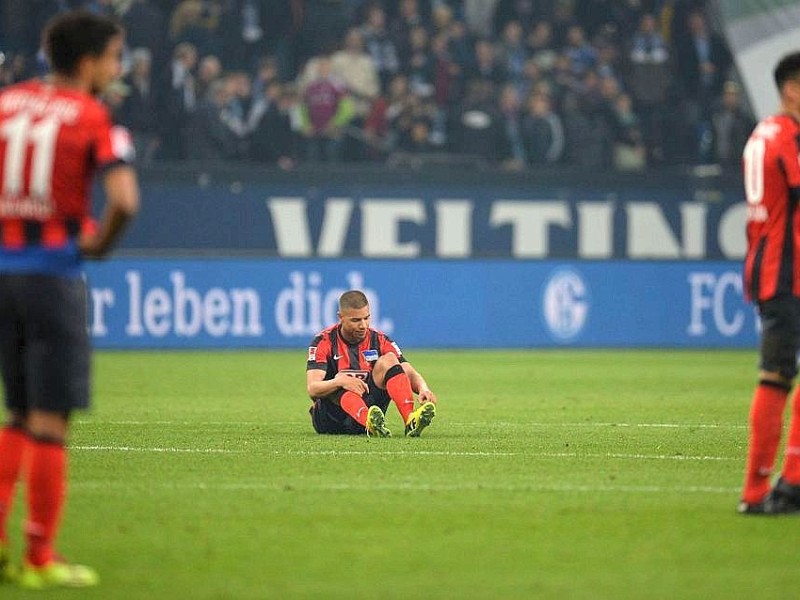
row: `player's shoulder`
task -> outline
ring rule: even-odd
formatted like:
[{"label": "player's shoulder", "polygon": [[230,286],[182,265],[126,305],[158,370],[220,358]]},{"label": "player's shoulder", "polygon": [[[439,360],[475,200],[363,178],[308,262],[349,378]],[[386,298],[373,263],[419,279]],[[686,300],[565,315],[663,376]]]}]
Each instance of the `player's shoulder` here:
[{"label": "player's shoulder", "polygon": [[753,132],[753,136],[764,139],[768,142],[773,141],[783,141],[788,138],[795,139],[800,133],[800,123],[793,116],[783,113],[779,113],[767,117],[761,120],[756,126]]},{"label": "player's shoulder", "polygon": [[323,340],[329,339],[334,333],[337,325],[332,325],[322,330],[315,335],[312,340],[312,345],[320,342]]},{"label": "player's shoulder", "polygon": [[105,105],[99,99],[85,92],[55,85],[48,81],[39,79],[32,79],[10,85],[0,90],[0,111],[12,113],[24,109],[40,115],[50,114],[55,115],[63,122],[79,122],[86,123],[110,121],[110,113]]}]

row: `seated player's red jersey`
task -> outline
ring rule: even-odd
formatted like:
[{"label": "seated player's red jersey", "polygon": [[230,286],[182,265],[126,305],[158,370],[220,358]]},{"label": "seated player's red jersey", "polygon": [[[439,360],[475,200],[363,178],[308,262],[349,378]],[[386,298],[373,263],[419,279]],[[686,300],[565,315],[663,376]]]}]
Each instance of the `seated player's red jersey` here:
[{"label": "seated player's red jersey", "polygon": [[376,362],[380,356],[389,353],[395,354],[400,362],[405,362],[402,352],[396,343],[391,340],[386,334],[373,329],[369,329],[363,340],[357,344],[350,344],[341,336],[340,325],[336,324],[324,330],[313,339],[308,349],[307,370],[317,369],[326,371],[325,380],[333,379],[338,373],[344,372],[350,375],[365,379],[369,376]]},{"label": "seated player's red jersey", "polygon": [[107,108],[91,95],[38,81],[28,81],[0,90],[0,271],[44,273],[74,276],[79,275],[80,259],[76,241],[81,229],[91,222],[91,185],[95,173],[114,164],[133,161],[133,151],[128,132],[124,128],[113,125]]},{"label": "seated player's red jersey", "polygon": [[747,234],[748,250],[745,262],[744,280],[746,298],[758,302],[765,301],[781,294],[800,295],[800,214],[797,204],[800,199],[800,149],[798,142],[800,123],[790,115],[781,114],[764,119],[754,130],[743,152],[744,179],[747,204]]}]

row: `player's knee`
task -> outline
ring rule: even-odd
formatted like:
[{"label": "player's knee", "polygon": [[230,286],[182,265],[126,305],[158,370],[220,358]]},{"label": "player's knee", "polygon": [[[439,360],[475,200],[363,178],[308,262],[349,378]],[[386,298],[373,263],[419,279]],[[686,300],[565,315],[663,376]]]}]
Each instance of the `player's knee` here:
[{"label": "player's knee", "polygon": [[395,365],[399,365],[399,361],[396,355],[392,353],[388,353],[379,357],[376,362],[375,367],[379,367],[387,370]]},{"label": "player's knee", "polygon": [[787,390],[791,389],[794,377],[794,374],[786,373],[779,371],[768,371],[762,370],[759,374],[759,384],[764,385],[782,388]]}]

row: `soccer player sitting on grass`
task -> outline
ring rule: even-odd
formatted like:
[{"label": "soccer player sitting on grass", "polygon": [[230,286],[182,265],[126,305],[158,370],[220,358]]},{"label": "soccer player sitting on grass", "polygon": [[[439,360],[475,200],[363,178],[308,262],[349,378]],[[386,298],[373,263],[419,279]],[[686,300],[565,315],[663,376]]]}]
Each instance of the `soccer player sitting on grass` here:
[{"label": "soccer player sitting on grass", "polygon": [[[387,335],[370,327],[370,311],[367,297],[361,291],[350,290],[339,298],[339,323],[324,330],[313,339],[308,350],[307,367],[307,391],[313,402],[310,412],[313,427],[319,434],[364,434],[390,438],[391,434],[385,423],[385,413],[391,401],[395,403],[405,424],[405,436],[418,437],[434,418],[436,397],[423,378],[404,357],[398,346]],[[419,407],[414,411],[414,391],[418,394]]]}]

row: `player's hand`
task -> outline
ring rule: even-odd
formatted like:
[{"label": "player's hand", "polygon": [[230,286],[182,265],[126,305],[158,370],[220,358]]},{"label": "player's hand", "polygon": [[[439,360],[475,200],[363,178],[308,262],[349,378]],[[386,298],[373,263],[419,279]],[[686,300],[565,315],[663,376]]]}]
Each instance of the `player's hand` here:
[{"label": "player's hand", "polygon": [[98,225],[93,219],[86,219],[82,224],[80,234],[77,242],[80,253],[84,258],[97,259],[102,258],[105,254],[101,246],[101,240],[98,234]]},{"label": "player's hand", "polygon": [[434,393],[429,389],[421,390],[418,396],[418,400],[420,403],[429,402],[436,403],[436,397]]},{"label": "player's hand", "polygon": [[369,386],[363,380],[347,375],[340,375],[342,374],[336,376],[337,383],[341,388],[355,393],[361,396],[369,392]]}]

